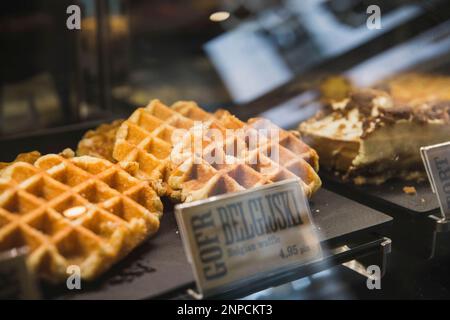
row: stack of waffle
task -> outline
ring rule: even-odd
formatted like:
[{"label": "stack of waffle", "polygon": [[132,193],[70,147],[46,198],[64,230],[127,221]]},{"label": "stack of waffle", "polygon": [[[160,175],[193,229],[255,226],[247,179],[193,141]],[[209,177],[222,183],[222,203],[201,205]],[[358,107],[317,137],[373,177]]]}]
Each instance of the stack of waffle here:
[{"label": "stack of waffle", "polygon": [[[138,178],[149,180],[154,186],[161,182],[166,186],[165,191],[174,199],[185,202],[203,199],[215,195],[234,192],[273,182],[291,178],[298,178],[306,193],[309,197],[319,188],[321,183],[316,171],[318,167],[318,157],[315,151],[305,144],[292,133],[282,130],[269,121],[262,119],[252,119],[245,123],[225,111],[220,111],[215,114],[208,113],[192,102],[179,102],[170,107],[163,105],[159,100],[153,100],[147,107],[136,110],[131,117],[122,124],[118,131],[113,156],[118,161],[134,161],[139,163]],[[271,132],[276,138],[263,133]]]},{"label": "stack of waffle", "polygon": [[72,265],[80,266],[82,279],[94,279],[147,238],[158,230],[163,209],[160,197],[167,196],[179,202],[186,202],[205,198],[215,195],[235,192],[289,178],[297,178],[308,197],[317,190],[321,183],[317,175],[318,157],[315,151],[306,145],[293,133],[282,130],[265,119],[253,119],[245,123],[222,109],[212,115],[192,102],[181,101],[169,107],[154,99],[147,107],[138,109],[126,120],[103,125],[87,133],[79,143],[76,157],[70,149],[61,153],[41,156],[38,152],[19,155],[13,163],[0,163],[0,251],[28,246],[28,266],[41,277],[53,282],[63,281],[67,276],[67,268]]}]

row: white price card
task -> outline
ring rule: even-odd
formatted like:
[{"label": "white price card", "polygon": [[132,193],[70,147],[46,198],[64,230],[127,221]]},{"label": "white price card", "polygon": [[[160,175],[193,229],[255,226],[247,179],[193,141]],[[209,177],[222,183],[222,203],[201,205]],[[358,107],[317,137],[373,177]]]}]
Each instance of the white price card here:
[{"label": "white price card", "polygon": [[442,216],[445,220],[450,220],[450,142],[443,143],[420,148],[420,151],[431,186],[433,192],[436,193],[441,210]]},{"label": "white price card", "polygon": [[0,299],[39,299],[40,295],[34,278],[27,268],[26,261],[27,247],[21,247],[23,248],[14,249],[0,253]]},{"label": "white price card", "polygon": [[312,222],[308,202],[298,179],[291,179],[237,193],[216,196],[203,200],[190,203],[177,205],[175,209],[177,221],[187,256],[192,266],[199,291],[204,296],[213,295],[256,282],[259,279],[276,275],[293,269],[305,264],[322,258],[322,252],[318,235]]}]

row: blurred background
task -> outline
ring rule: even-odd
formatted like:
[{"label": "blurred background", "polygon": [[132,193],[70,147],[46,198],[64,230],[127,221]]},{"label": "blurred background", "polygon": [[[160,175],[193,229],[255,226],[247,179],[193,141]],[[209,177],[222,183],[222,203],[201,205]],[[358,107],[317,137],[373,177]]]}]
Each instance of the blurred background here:
[{"label": "blurred background", "polygon": [[[136,107],[145,105],[150,99],[157,98],[168,104],[178,100],[194,100],[207,109],[226,107],[244,118],[262,113],[284,127],[290,127],[316,112],[317,89],[322,80],[332,75],[343,75],[358,86],[370,85],[393,74],[408,71],[449,73],[450,59],[450,0],[394,0],[378,1],[356,0],[194,0],[17,0],[0,2],[0,139],[37,134],[63,128],[88,127],[126,115]],[[68,30],[66,8],[73,3],[81,7],[81,30]],[[381,8],[381,29],[367,28],[368,6],[375,4]]]}]

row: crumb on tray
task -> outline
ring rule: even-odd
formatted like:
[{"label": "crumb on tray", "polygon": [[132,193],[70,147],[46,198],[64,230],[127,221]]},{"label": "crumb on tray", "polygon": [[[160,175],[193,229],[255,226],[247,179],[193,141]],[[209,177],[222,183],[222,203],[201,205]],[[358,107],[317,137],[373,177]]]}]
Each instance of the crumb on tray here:
[{"label": "crumb on tray", "polygon": [[404,186],[403,188],[403,192],[409,195],[415,195],[417,192],[414,186]]}]

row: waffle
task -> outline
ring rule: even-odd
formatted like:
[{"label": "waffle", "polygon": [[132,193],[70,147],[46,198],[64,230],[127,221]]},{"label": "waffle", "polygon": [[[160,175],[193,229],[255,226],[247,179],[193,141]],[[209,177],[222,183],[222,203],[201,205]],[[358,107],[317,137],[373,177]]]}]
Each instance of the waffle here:
[{"label": "waffle", "polygon": [[0,162],[0,173],[7,167],[17,162],[22,162],[33,163],[41,156],[40,152],[36,151],[30,151],[32,152],[23,153],[19,154],[16,158],[16,159],[11,162]]},{"label": "waffle", "polygon": [[[307,146],[291,133],[280,129],[268,120],[256,118],[244,123],[226,111],[221,110],[214,115],[204,114],[195,106],[183,105],[179,103],[173,107],[183,114],[188,115],[188,109],[191,117],[194,112],[198,116],[194,119],[204,121],[201,130],[195,128],[191,129],[191,134],[180,143],[175,146],[175,154],[180,155],[181,163],[171,172],[168,182],[171,189],[179,192],[180,200],[187,202],[206,198],[211,196],[239,191],[291,178],[298,178],[307,196],[311,196],[320,186],[321,182],[315,170],[318,166],[316,152]],[[211,119],[218,120],[226,129],[235,129],[224,139],[214,139],[214,133],[211,129]],[[192,142],[201,140],[203,147],[200,152],[192,152]],[[268,134],[270,130],[278,134],[279,139],[274,139]],[[249,141],[256,141],[252,145]],[[252,136],[257,138],[249,140]]]},{"label": "waffle", "polygon": [[[246,124],[223,109],[213,114],[205,111],[192,101],[180,101],[169,107],[154,99],[147,107],[136,110],[128,120],[119,128],[113,155],[117,161],[137,161],[140,165],[136,177],[152,181],[166,181],[166,193],[178,201],[190,201],[206,198],[213,195],[234,192],[285,179],[299,177],[307,194],[311,196],[320,186],[320,180],[315,171],[318,170],[318,158],[316,153],[290,132],[282,130],[266,119],[252,119]],[[245,142],[249,135],[258,135],[261,129],[274,129],[280,134],[280,141],[274,142],[266,137],[260,137],[261,142],[257,145],[249,147]],[[231,150],[233,144],[241,144],[245,149],[241,154],[233,156],[225,150]],[[213,164],[207,156],[212,153],[221,158],[224,165]],[[274,150],[280,153],[279,161],[273,161],[266,155]],[[235,129],[236,134],[232,133],[226,141],[216,138],[218,132],[222,138],[228,133],[227,129]],[[202,154],[196,153],[193,147],[197,141],[202,144]],[[178,136],[176,132],[177,129],[184,129]]]},{"label": "waffle", "polygon": [[116,120],[111,123],[107,124],[102,124],[97,128],[93,130],[89,130],[83,137],[80,141],[76,152],[78,156],[82,156],[86,155],[100,158],[115,162],[115,161],[112,155],[116,137],[117,130],[123,122],[123,120]]},{"label": "waffle", "polygon": [[105,160],[88,156],[76,157],[68,159],[58,155],[51,154],[40,157],[32,164],[24,162],[17,162],[5,169],[0,178],[0,251],[26,246],[31,250],[26,261],[29,266],[38,276],[51,282],[64,281],[67,277],[66,268],[71,265],[79,265],[82,279],[90,280],[94,279],[159,228],[159,221],[162,214],[162,204],[155,192],[148,184],[133,177],[124,169],[133,170],[133,164],[122,167]]},{"label": "waffle", "polygon": [[[299,156],[311,165],[316,172],[319,170],[319,165],[318,156],[315,150],[311,148],[300,140],[296,134],[296,132],[285,131],[266,119],[260,118],[255,118],[251,119],[246,123],[242,121],[228,111],[223,109],[219,109],[213,114],[206,112],[193,102],[179,101],[172,106],[173,109],[185,116],[195,120],[204,122],[211,121],[218,121],[223,128],[233,130],[238,130],[240,129],[244,131],[244,137],[258,134],[258,131],[268,131],[273,130],[278,133],[279,142],[283,152],[288,150]],[[217,122],[215,126],[217,128]]]},{"label": "waffle", "polygon": [[177,140],[177,129],[182,129],[181,134],[186,130],[193,127],[196,119],[185,117],[174,109],[163,104],[158,100],[152,100],[147,107],[137,109],[120,127],[117,133],[113,156],[118,161],[133,161],[139,163],[139,169],[136,174],[137,178],[149,181],[156,190],[161,194],[171,194],[171,191],[164,182],[166,181],[168,174],[171,170],[171,154],[174,144]]}]

